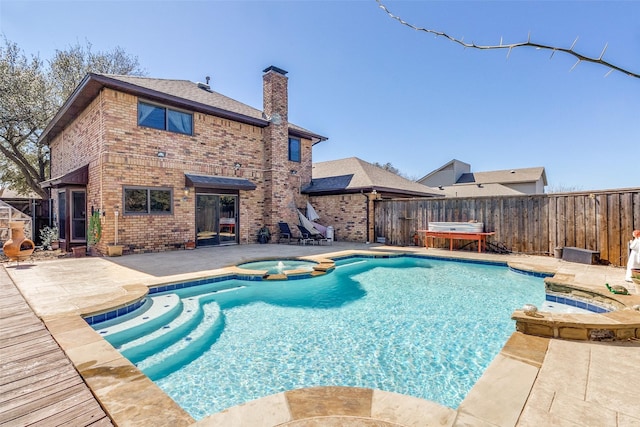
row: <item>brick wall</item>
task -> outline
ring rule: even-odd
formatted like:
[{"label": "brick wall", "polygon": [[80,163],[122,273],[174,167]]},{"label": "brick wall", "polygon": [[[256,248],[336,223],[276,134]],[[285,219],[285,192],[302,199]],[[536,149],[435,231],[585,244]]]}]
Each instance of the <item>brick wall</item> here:
[{"label": "brick wall", "polygon": [[[115,239],[115,210],[119,210],[118,225],[118,242],[125,245],[127,252],[145,252],[169,250],[181,247],[186,240],[195,238],[195,195],[192,188],[188,196],[184,195],[185,173],[246,178],[258,186],[255,191],[239,191],[239,243],[253,243],[258,229],[266,224],[276,231],[275,224],[282,219],[292,220],[295,214],[294,206],[304,206],[307,198],[299,193],[299,188],[311,180],[311,141],[302,139],[302,163],[288,161],[287,117],[282,115],[284,126],[271,124],[263,128],[200,113],[194,113],[194,135],[186,135],[137,126],[137,97],[105,88],[84,112],[51,142],[52,160],[52,176],[59,176],[89,163],[89,182],[87,188],[87,204],[103,211],[103,236],[97,248],[102,252]],[[134,216],[122,214],[123,186],[165,187],[173,190],[173,214],[167,215]],[[281,92],[277,97],[286,96],[286,77],[278,73],[274,73],[281,91],[284,78],[284,96]],[[159,150],[167,153],[163,159],[157,156]],[[290,173],[293,168],[300,168],[297,176]],[[238,171],[234,169],[235,162],[242,165]]]},{"label": "brick wall", "polygon": [[[358,193],[356,194],[321,196],[310,197],[310,202],[320,217],[318,221],[322,225],[334,227],[334,239],[338,241],[364,242],[368,241],[367,232],[367,207],[370,203],[367,201],[369,196]],[[369,226],[371,229],[373,221],[369,220]]]},{"label": "brick wall", "polygon": [[102,127],[102,115],[101,98],[99,95],[83,112],[78,115],[74,122],[73,126],[69,126],[50,144],[51,158],[51,177],[58,177],[83,166],[92,161],[97,159],[102,139],[101,131]]}]

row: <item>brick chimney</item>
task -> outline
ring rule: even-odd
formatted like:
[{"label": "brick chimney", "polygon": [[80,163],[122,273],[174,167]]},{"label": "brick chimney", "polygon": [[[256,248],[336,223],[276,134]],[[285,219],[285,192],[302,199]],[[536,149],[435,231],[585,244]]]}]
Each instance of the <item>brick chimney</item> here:
[{"label": "brick chimney", "polygon": [[278,121],[286,122],[288,118],[288,78],[286,77],[287,71],[274,66],[271,66],[263,70],[263,111],[269,120],[276,125]]},{"label": "brick chimney", "polygon": [[264,220],[266,224],[271,226],[273,233],[275,225],[278,221],[291,221],[295,212],[290,206],[295,206],[290,183],[290,172],[287,167],[288,163],[288,83],[287,72],[273,65],[263,70],[263,112],[266,119],[270,121],[264,132],[264,167],[265,171]]}]

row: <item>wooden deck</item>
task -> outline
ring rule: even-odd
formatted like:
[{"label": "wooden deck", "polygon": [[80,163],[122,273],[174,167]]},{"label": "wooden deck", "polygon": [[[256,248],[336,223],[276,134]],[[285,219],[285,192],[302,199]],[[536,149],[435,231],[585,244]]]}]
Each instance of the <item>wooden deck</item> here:
[{"label": "wooden deck", "polygon": [[50,334],[40,319],[36,316],[8,276],[2,266],[0,268],[0,426],[57,426],[62,425],[85,426],[114,426],[72,364]]}]

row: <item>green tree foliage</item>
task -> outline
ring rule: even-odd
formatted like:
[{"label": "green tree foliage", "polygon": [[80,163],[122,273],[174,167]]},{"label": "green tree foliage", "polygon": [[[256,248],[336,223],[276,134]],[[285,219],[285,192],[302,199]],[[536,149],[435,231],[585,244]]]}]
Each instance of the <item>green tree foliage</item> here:
[{"label": "green tree foliage", "polygon": [[18,192],[25,193],[34,192],[46,199],[48,193],[40,187],[40,183],[48,178],[49,168],[49,151],[47,146],[39,142],[40,135],[51,119],[87,73],[91,72],[113,74],[143,75],[136,57],[129,56],[119,46],[108,52],[92,52],[90,43],[73,45],[65,50],[57,50],[52,59],[46,63],[36,56],[29,57],[14,43],[3,37],[3,43],[0,47],[0,117],[0,184],[9,186]]},{"label": "green tree foliage", "polygon": [[419,179],[409,175],[402,172],[397,168],[392,165],[392,163],[388,162],[384,164],[382,164],[378,162],[374,162],[373,165],[378,167],[382,169],[395,174],[403,178],[407,179],[411,181],[418,181],[416,180]]},{"label": "green tree foliage", "polygon": [[17,46],[5,39],[5,45],[0,47],[0,119],[0,181],[9,184],[14,190],[25,193],[33,191],[42,196],[47,196],[38,184],[45,179],[49,164],[47,147],[38,142],[39,135],[55,112],[57,106],[52,102],[51,88],[47,81],[43,63],[38,57],[27,58]]},{"label": "green tree foliage", "polygon": [[389,162],[382,164],[378,163],[380,162],[376,162],[372,164],[382,169],[395,174],[398,175],[402,176],[402,175],[399,170],[395,167]]}]

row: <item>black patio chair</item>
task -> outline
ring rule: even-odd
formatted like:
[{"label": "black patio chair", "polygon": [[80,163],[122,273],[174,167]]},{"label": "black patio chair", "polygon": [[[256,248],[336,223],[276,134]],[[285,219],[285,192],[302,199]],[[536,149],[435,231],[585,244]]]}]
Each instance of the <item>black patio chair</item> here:
[{"label": "black patio chair", "polygon": [[306,243],[316,244],[329,243],[330,241],[329,239],[325,238],[322,234],[318,233],[314,234],[309,231],[308,229],[301,225],[297,225],[300,231],[302,237],[301,240],[302,244],[308,244]]},{"label": "black patio chair", "polygon": [[300,239],[293,235],[288,223],[284,222],[278,222],[279,231],[278,236],[278,242],[279,244],[281,240],[286,239],[288,244],[290,244],[292,239],[296,239],[298,240]]}]

